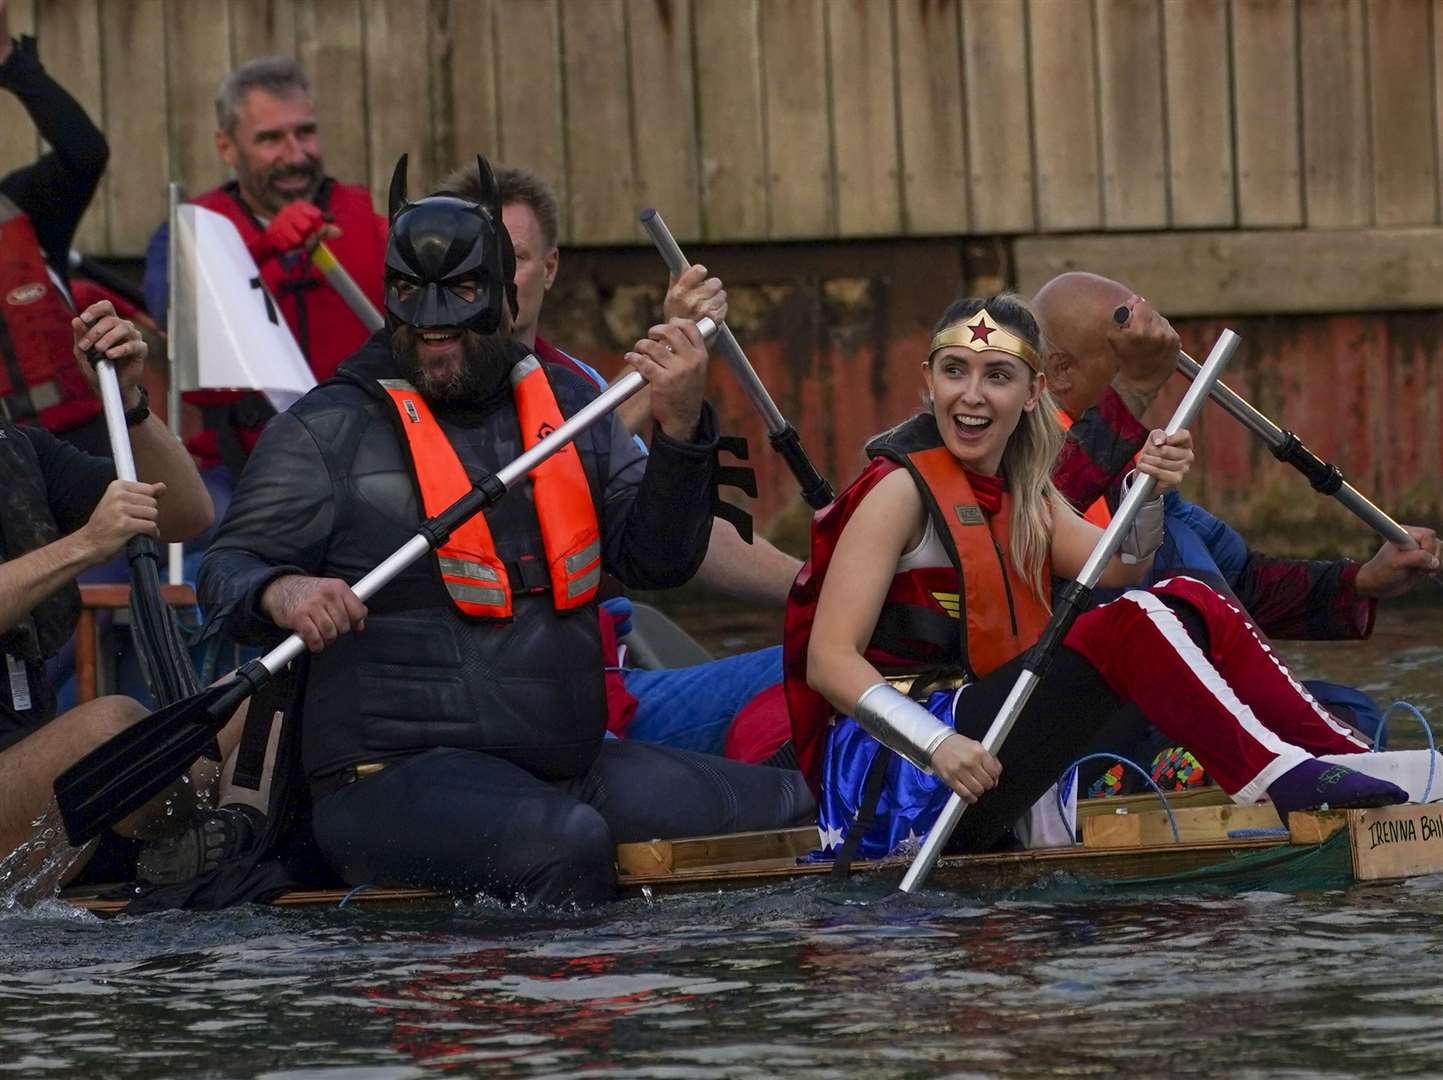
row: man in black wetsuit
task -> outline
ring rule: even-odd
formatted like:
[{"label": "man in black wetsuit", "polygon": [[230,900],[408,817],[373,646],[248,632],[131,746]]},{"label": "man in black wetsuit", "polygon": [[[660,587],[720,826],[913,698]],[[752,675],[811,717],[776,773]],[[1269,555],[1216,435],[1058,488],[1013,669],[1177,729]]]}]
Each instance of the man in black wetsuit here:
[{"label": "man in black wetsuit", "polygon": [[[68,258],[74,234],[103,174],[108,158],[107,142],[79,104],[42,68],[33,37],[10,38],[4,0],[0,0],[0,86],[17,97],[51,149],[35,162],[0,177],[0,419],[40,425],[87,452],[109,455],[100,405],[72,357],[70,320],[74,313],[67,280]],[[6,138],[22,138],[22,131],[6,132]]]},{"label": "man in black wetsuit", "polygon": [[279,628],[298,632],[313,651],[301,709],[303,759],[314,799],[313,828],[319,847],[349,883],[422,885],[544,904],[598,902],[615,894],[614,846],[617,842],[783,826],[812,820],[813,804],[798,773],[604,737],[607,714],[595,593],[602,566],[632,586],[677,586],[692,575],[705,554],[716,475],[715,415],[704,401],[705,350],[693,323],[655,327],[627,358],[651,382],[657,429],[648,458],[609,416],[470,527],[362,605],[348,586],[411,536],[421,518],[449,502],[483,472],[494,472],[598,393],[594,383],[566,368],[537,364],[511,337],[511,256],[488,166],[487,198],[480,205],[444,195],[406,202],[403,170],[393,182],[386,287],[387,327],[344,363],[337,375],[271,423],[257,446],[199,577],[203,602],[242,640],[263,640]]}]

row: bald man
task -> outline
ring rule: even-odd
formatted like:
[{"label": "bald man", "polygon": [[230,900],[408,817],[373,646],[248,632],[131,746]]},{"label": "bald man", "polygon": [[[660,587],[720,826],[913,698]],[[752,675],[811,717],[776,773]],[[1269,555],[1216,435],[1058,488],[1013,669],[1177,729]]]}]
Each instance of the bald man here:
[{"label": "bald man", "polygon": [[[1116,507],[1120,483],[1150,429],[1166,423],[1167,409],[1158,405],[1158,395],[1173,373],[1181,341],[1165,318],[1128,286],[1097,275],[1072,271],[1052,279],[1039,290],[1032,302],[1045,337],[1047,382],[1062,406],[1068,438],[1054,471],[1054,482],[1075,507],[1098,520],[1100,499]],[[1235,596],[1265,634],[1279,639],[1356,640],[1371,635],[1378,599],[1400,595],[1438,567],[1439,539],[1431,529],[1409,528],[1421,546],[1409,552],[1387,542],[1368,563],[1277,558],[1254,551],[1235,530],[1200,507],[1170,492],[1165,500],[1167,533],[1154,564],[1153,581],[1182,572],[1205,579]],[[1310,684],[1316,695],[1365,728],[1376,722],[1376,709],[1364,694],[1326,684]]]}]

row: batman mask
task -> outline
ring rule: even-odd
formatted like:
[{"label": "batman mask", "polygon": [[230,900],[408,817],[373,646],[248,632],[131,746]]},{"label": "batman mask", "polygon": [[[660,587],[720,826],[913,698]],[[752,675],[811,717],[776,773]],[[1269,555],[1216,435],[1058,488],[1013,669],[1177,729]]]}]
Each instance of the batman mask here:
[{"label": "batman mask", "polygon": [[387,324],[393,331],[398,324],[420,327],[453,326],[483,335],[495,335],[502,327],[502,303],[508,301],[511,312],[515,310],[514,255],[501,215],[499,194],[492,170],[484,157],[477,156],[484,200],[476,204],[450,195],[432,195],[412,203],[405,199],[407,156],[401,155],[393,175],[389,201],[390,224],[385,263],[385,303]]}]

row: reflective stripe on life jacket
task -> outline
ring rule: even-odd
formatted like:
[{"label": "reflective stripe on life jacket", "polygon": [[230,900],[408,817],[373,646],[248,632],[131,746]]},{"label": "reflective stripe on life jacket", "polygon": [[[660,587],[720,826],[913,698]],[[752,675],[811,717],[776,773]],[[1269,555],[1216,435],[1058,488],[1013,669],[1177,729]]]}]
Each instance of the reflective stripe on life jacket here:
[{"label": "reflective stripe on life jacket", "polygon": [[[569,444],[531,472],[535,506],[550,576],[553,602],[557,610],[570,610],[593,601],[601,575],[600,535],[590,489],[576,447]],[[506,566],[498,555],[484,514],[476,514],[457,528],[436,554],[443,582],[459,612],[475,618],[506,619],[512,618],[512,594]],[[436,515],[472,489],[472,482],[441,426],[415,387],[403,379],[379,381],[396,407],[427,517]],[[512,370],[512,384],[525,449],[529,449],[562,422],[561,412],[540,365],[530,356]]]},{"label": "reflective stripe on life jacket", "polygon": [[[1111,512],[1104,498],[1100,497],[1082,513],[1082,517],[1099,528],[1106,529],[1111,521]],[[1056,416],[1064,434],[1069,431],[1073,425],[1073,420],[1065,410],[1058,408]]]},{"label": "reflective stripe on life jacket", "polygon": [[48,267],[32,222],[13,202],[0,195],[0,407],[12,421],[37,423],[53,432],[69,431],[99,414],[100,406],[74,359],[70,322],[74,313]]},{"label": "reflective stripe on life jacket", "polygon": [[806,656],[817,603],[834,549],[855,509],[883,477],[899,468],[909,469],[952,566],[903,571],[893,577],[865,656],[884,675],[924,669],[949,668],[981,678],[1035,643],[1047,623],[1049,611],[1009,559],[1011,497],[1005,493],[998,513],[988,516],[978,505],[962,465],[944,447],[932,416],[922,413],[868,444],[872,464],[831,505],[814,515],[810,558],[796,579],[788,601],[784,646],[784,675],[794,743],[800,766],[816,790],[828,725],[834,711],[806,682]]}]

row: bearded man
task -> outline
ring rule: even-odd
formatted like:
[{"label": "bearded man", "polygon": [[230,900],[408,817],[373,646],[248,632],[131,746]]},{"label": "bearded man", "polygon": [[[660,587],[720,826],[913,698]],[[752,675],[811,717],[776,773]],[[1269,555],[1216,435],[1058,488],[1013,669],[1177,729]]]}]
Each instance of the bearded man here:
[{"label": "bearded man", "polygon": [[514,264],[490,167],[481,162],[485,197],[478,203],[444,195],[406,202],[403,159],[392,185],[385,299],[387,327],[346,361],[336,375],[271,423],[257,446],[199,577],[203,601],[240,640],[261,641],[284,629],[301,634],[312,652],[301,711],[302,753],[314,800],[313,829],[321,851],[347,882],[419,885],[543,904],[595,902],[613,896],[615,842],[783,826],[809,820],[814,809],[798,774],[629,741],[605,740],[607,711],[595,593],[603,567],[634,587],[665,588],[687,581],[705,556],[717,470],[715,417],[703,398],[707,355],[695,324],[679,320],[652,329],[627,358],[650,382],[656,434],[646,457],[614,417],[607,417],[441,548],[363,605],[349,587],[480,476],[494,472],[597,395],[597,386],[572,370],[539,362],[510,337]]}]

